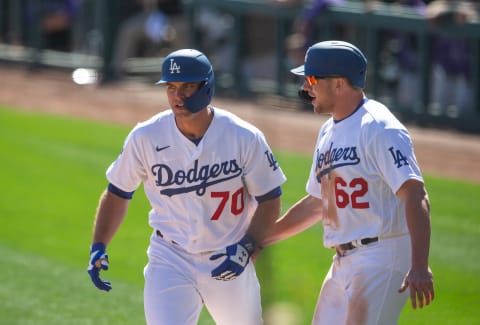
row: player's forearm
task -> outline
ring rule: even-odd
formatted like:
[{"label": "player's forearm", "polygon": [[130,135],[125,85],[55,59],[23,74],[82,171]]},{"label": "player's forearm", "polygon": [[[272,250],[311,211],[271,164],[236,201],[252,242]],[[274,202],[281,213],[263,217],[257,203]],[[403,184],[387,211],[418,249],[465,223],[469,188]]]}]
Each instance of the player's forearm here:
[{"label": "player's forearm", "polygon": [[412,268],[420,267],[423,268],[428,268],[428,264],[430,241],[431,228],[430,221],[429,204],[428,197],[425,192],[425,197],[421,200],[407,200],[405,208],[406,209],[407,223],[411,238],[412,252]]},{"label": "player's forearm", "polygon": [[106,245],[110,242],[123,220],[127,212],[128,208],[129,200],[121,198],[118,196],[106,190],[102,195],[98,207],[94,227],[93,239],[92,243],[101,242]]},{"label": "player's forearm", "polygon": [[430,239],[430,209],[428,196],[423,183],[416,180],[409,180],[403,184],[397,193],[397,195],[401,198],[405,205],[406,220],[411,239],[412,263],[412,268],[428,268],[428,262]]},{"label": "player's forearm", "polygon": [[405,182],[400,188],[397,193],[397,196],[404,202],[407,226],[411,237],[412,264],[412,268],[428,268],[428,262],[430,239],[430,208],[428,195],[422,182],[412,179]]},{"label": "player's forearm", "polygon": [[273,199],[265,201],[259,204],[257,208],[250,224],[249,228],[247,232],[254,240],[257,246],[262,246],[261,244],[267,234],[267,232],[273,225],[279,216],[281,209],[281,201],[280,197],[278,197]]},{"label": "player's forearm", "polygon": [[289,209],[280,219],[279,218],[270,229],[262,242],[262,246],[267,246],[295,235],[307,229],[322,219],[322,209],[321,200],[318,199],[311,196],[306,196]]}]

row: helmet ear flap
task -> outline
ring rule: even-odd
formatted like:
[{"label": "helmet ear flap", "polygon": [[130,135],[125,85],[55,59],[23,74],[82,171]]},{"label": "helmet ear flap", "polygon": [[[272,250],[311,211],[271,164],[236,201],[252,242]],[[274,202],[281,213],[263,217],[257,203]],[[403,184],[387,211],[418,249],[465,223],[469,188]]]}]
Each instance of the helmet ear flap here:
[{"label": "helmet ear flap", "polygon": [[213,83],[214,81],[212,77],[210,80],[204,81],[197,92],[184,100],[184,105],[191,113],[195,113],[201,110],[210,104],[211,101],[214,94],[214,85]]}]

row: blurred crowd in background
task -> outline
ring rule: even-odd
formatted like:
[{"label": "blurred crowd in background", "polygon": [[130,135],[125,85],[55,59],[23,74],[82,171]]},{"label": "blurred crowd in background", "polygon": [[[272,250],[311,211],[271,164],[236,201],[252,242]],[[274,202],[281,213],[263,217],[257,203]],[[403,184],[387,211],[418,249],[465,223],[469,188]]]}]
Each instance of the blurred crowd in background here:
[{"label": "blurred crowd in background", "polygon": [[[110,63],[112,73],[101,82],[110,83],[120,82],[126,78],[125,62],[132,57],[160,57],[173,49],[191,46],[191,31],[194,30],[199,38],[199,49],[211,57],[217,74],[229,74],[235,69],[234,34],[234,17],[229,13],[207,6],[196,12],[192,27],[186,16],[185,3],[181,0],[118,0],[116,16],[119,24],[114,33],[112,58]],[[95,23],[99,18],[85,9],[89,0],[18,0],[22,2],[21,27],[10,18],[12,1],[0,1],[1,25],[0,43],[18,45],[29,44],[27,29],[32,25],[41,27],[41,48],[69,52],[93,51],[97,37]],[[430,24],[440,26],[462,25],[467,22],[479,22],[480,1],[444,0],[351,1],[345,0],[266,0],[270,6],[300,8],[298,15],[288,27],[288,34],[284,43],[289,68],[303,63],[306,48],[319,40],[317,27],[324,13],[330,6],[345,5],[351,3],[362,4],[367,8],[373,8],[379,2],[396,6],[411,7]],[[435,33],[431,41],[431,82],[429,112],[434,115],[457,116],[466,110],[473,110],[471,44],[468,39],[448,34]],[[414,108],[420,104],[418,40],[413,33],[399,32],[393,28],[381,34],[380,75],[382,82],[381,91],[394,98],[402,106]],[[244,59],[240,68],[247,81],[253,78],[275,78],[278,65],[274,38],[276,25],[272,18],[252,13],[246,18],[244,36],[245,40]],[[335,27],[334,34],[338,39],[351,40],[352,26],[343,25]],[[94,16],[89,19],[91,25],[85,25],[87,15]]]}]

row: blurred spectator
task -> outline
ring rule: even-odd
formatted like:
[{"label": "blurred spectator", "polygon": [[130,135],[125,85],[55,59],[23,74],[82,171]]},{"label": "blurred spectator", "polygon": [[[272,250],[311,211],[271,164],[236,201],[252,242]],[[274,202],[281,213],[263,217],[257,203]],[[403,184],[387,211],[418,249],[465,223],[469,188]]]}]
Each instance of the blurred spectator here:
[{"label": "blurred spectator", "polygon": [[[420,110],[422,103],[421,104],[420,69],[420,63],[418,49],[418,40],[415,34],[401,31],[393,31],[390,35],[391,50],[395,58],[395,71],[389,73],[395,75],[395,78],[398,82],[396,91],[397,105],[402,109],[406,109],[412,111],[416,111]],[[396,0],[394,4],[413,8],[420,15],[425,17],[427,4],[421,0]],[[384,74],[384,79],[389,79]],[[388,75],[388,72],[383,73]]]},{"label": "blurred spectator", "polygon": [[8,41],[9,36],[8,33],[9,33],[8,28],[8,23],[9,3],[8,1],[0,1],[0,43],[4,43],[4,42]]},{"label": "blurred spectator", "polygon": [[235,36],[233,31],[234,25],[234,17],[230,14],[209,6],[203,6],[195,12],[194,26],[201,51],[207,54],[215,67],[217,76],[223,73],[231,73],[233,64],[234,54],[233,37]]},{"label": "blurred spectator", "polygon": [[[251,13],[245,17],[244,23],[245,47],[242,49],[245,56],[242,68],[242,72],[247,83],[252,79],[257,78],[272,79],[276,78],[278,65],[276,53],[276,37],[277,29],[275,16],[266,14],[256,13]],[[266,3],[274,9],[276,7],[296,7],[302,0],[267,0]]]},{"label": "blurred spectator", "polygon": [[[231,14],[210,6],[204,6],[195,11],[194,27],[200,43],[199,47],[203,52],[208,54],[216,68],[217,73],[220,77],[217,81],[222,81],[222,74],[241,72],[245,86],[254,78],[272,79],[276,77],[277,66],[276,53],[276,34],[277,23],[275,16],[252,11],[246,15],[242,15],[244,28],[241,53],[242,57],[242,66],[235,66],[235,47],[234,18]],[[266,0],[261,2],[273,7],[294,7],[300,4],[303,0]],[[224,80],[229,82],[228,78]]]},{"label": "blurred spectator", "polygon": [[471,61],[469,40],[445,32],[442,28],[454,25],[461,25],[467,22],[474,22],[478,21],[479,14],[478,9],[472,1],[433,0],[427,7],[427,18],[429,23],[436,27],[440,27],[435,33],[432,39],[432,78],[431,101],[428,110],[433,115],[441,115],[445,114],[450,117],[454,118],[472,108],[473,95],[471,81]]},{"label": "blurred spectator", "polygon": [[292,66],[297,66],[303,63],[306,50],[314,43],[318,42],[318,38],[316,34],[316,27],[321,18],[322,13],[326,11],[330,5],[340,5],[346,2],[343,0],[311,0],[313,1],[301,0],[298,1],[294,0],[287,0],[283,2],[290,2],[290,4],[302,4],[303,6],[299,16],[294,21],[292,29],[292,34],[288,37],[286,46],[289,54],[289,58],[292,62]]},{"label": "blurred spectator", "polygon": [[126,19],[121,23],[114,47],[112,66],[113,75],[103,82],[117,81],[122,79],[125,73],[124,64],[128,58],[136,56],[156,56],[160,55],[160,51],[165,47],[167,52],[171,50],[171,43],[184,35],[178,35],[179,24],[178,20],[182,18],[183,8],[181,0],[129,0],[124,3],[123,10],[129,13]]},{"label": "blurred spectator", "polygon": [[26,5],[26,34],[31,36],[35,32],[35,28],[40,27],[40,35],[39,44],[32,44],[41,48],[69,52],[72,48],[72,39],[75,17],[81,5],[81,0],[27,0]]}]

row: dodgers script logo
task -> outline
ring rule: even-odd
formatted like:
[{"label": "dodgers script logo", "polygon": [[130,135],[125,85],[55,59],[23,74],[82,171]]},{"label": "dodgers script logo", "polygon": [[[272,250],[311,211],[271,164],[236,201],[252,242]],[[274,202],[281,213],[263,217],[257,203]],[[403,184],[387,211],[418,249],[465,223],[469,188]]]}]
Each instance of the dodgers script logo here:
[{"label": "dodgers script logo", "polygon": [[174,60],[175,59],[170,59],[170,65],[169,69],[171,74],[175,73],[179,74],[180,72],[180,65],[177,64]]},{"label": "dodgers script logo", "polygon": [[355,146],[351,147],[344,147],[334,148],[332,142],[328,150],[321,154],[318,148],[316,154],[317,158],[316,160],[317,180],[321,184],[321,178],[325,175],[329,173],[333,170],[337,168],[349,165],[356,165],[360,163],[360,159],[357,153],[357,149]]},{"label": "dodgers script logo", "polygon": [[194,165],[191,169],[185,170],[178,170],[174,171],[171,167],[165,164],[157,164],[152,166],[151,170],[156,179],[155,184],[160,187],[170,187],[163,189],[159,193],[170,197],[174,195],[192,192],[195,191],[198,196],[204,195],[207,187],[238,177],[242,174],[242,168],[237,163],[236,159],[232,160],[226,161],[220,163],[210,164],[199,166],[198,160],[195,160]]}]

